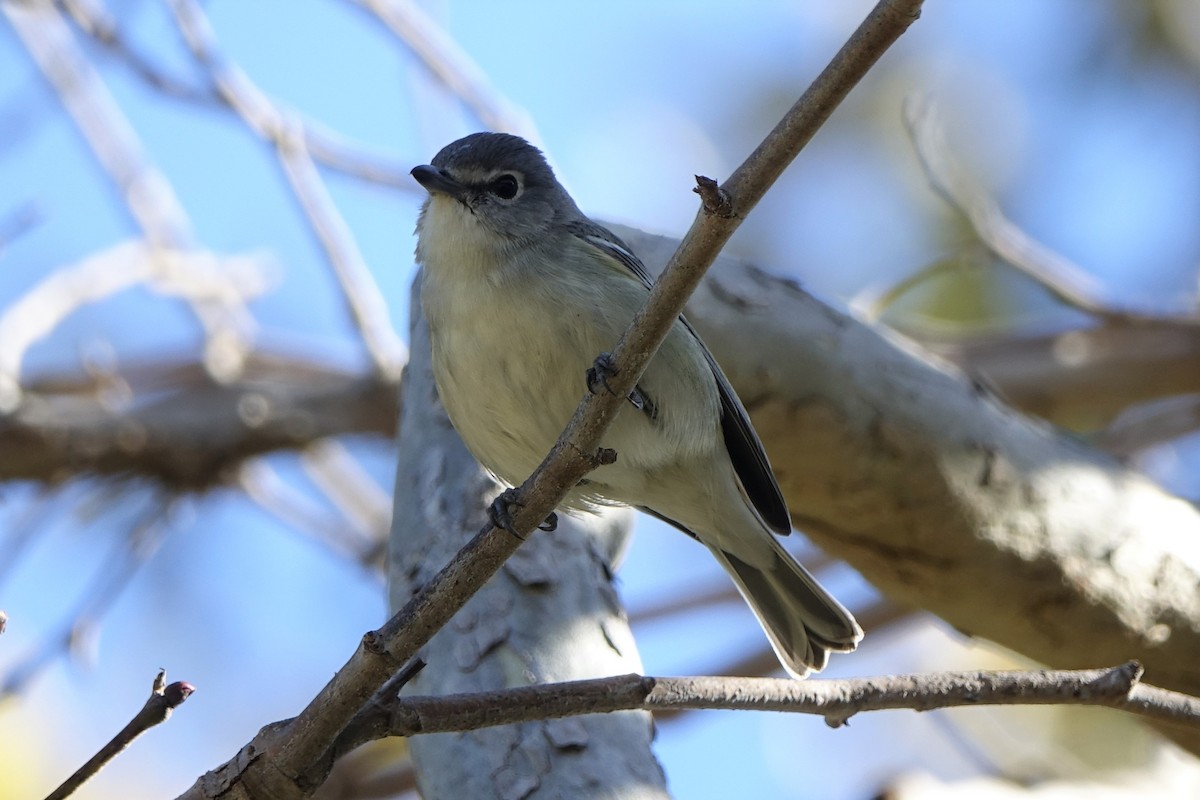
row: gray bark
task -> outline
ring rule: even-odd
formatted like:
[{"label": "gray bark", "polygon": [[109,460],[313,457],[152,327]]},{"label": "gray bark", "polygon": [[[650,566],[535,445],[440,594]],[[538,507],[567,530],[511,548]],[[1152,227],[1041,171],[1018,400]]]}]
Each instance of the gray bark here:
[{"label": "gray bark", "polygon": [[[428,666],[405,690],[414,694],[443,694],[636,672],[642,668],[625,615],[612,584],[612,567],[629,534],[629,515],[618,512],[600,517],[559,515],[559,528],[551,533],[536,532],[490,582],[422,652]],[[492,728],[475,732],[419,736],[409,741],[421,792],[428,800],[484,798],[667,798],[664,774],[651,752],[652,720],[647,712],[623,712]],[[390,603],[395,611],[486,522],[485,507],[501,489],[474,461],[451,427],[437,399],[429,364],[428,331],[414,302],[410,360],[402,384],[398,469],[389,561]]]}]

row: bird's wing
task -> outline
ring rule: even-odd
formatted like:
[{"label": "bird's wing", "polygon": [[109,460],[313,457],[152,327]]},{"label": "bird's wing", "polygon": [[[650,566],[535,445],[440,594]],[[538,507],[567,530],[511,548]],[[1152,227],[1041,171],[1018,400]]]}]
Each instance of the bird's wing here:
[{"label": "bird's wing", "polygon": [[[786,535],[792,531],[789,512],[761,443],[751,424],[747,413],[713,356],[685,317],[681,316],[681,321],[700,346],[717,384],[722,410],[721,422],[724,441],[736,474],[748,499],[769,528],[777,534]],[[612,232],[590,221],[581,220],[570,224],[570,230],[577,237],[607,254],[628,270],[649,290],[652,284],[651,277],[638,257]]]}]

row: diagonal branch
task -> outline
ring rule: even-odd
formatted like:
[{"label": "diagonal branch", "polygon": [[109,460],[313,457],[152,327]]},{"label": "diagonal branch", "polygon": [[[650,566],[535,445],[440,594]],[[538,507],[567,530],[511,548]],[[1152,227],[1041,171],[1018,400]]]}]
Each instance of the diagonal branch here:
[{"label": "diagonal branch", "polygon": [[527,112],[506,99],[491,85],[486,75],[460,47],[411,0],[353,0],[356,4],[375,15],[391,33],[404,43],[438,81],[462,101],[488,129],[518,134],[535,143],[538,139],[536,127]]},{"label": "diagonal branch", "polygon": [[[587,394],[548,457],[518,490],[513,526],[518,534],[529,535],[550,513],[570,488],[606,456],[597,449],[602,435],[680,312],[689,294],[741,220],[870,67],[919,15],[920,0],[881,0],[787,115],[721,189],[736,214],[725,217],[703,210],[612,355],[618,369],[611,393]],[[379,630],[368,633],[351,659],[294,720],[269,728],[253,746],[256,759],[234,759],[198,781],[183,797],[205,797],[207,787],[240,785],[268,797],[302,797],[311,784],[302,778],[311,766],[318,763],[341,732],[385,681],[443,626],[521,544],[518,538],[491,526],[480,533]]]},{"label": "diagonal branch", "polygon": [[65,800],[106,765],[110,761],[122,752],[139,736],[151,728],[168,720],[174,709],[183,703],[195,691],[195,687],[186,682],[165,683],[165,670],[160,670],[154,679],[151,694],[143,706],[122,730],[69,778],[48,796],[45,800]]},{"label": "diagonal branch", "polygon": [[1186,309],[1140,308],[1127,301],[1119,305],[1106,298],[1099,281],[1078,265],[1029,236],[1006,217],[996,202],[977,187],[971,186],[961,168],[953,160],[935,105],[927,99],[909,99],[906,104],[904,117],[916,154],[933,190],[952,207],[966,218],[980,242],[999,258],[1036,281],[1062,302],[1107,321],[1142,322],[1160,322],[1168,320],[1193,324],[1200,323],[1195,297]]},{"label": "diagonal branch", "polygon": [[[50,0],[23,3],[1,3],[0,8],[30,56],[57,95],[97,161],[119,193],[129,213],[153,251],[187,250],[194,244],[190,219],[163,173],[154,165],[129,120],[119,107],[96,70],[84,56],[63,16]],[[241,363],[252,321],[245,307],[234,294],[183,298],[206,331],[206,363],[215,376],[226,377],[235,374]],[[153,262],[163,280],[178,280],[178,262],[165,254]]]},{"label": "diagonal branch", "polygon": [[172,0],[170,4],[178,29],[196,61],[209,72],[220,98],[243,120],[251,131],[273,145],[283,171],[307,221],[323,250],[344,298],[351,317],[376,368],[384,378],[397,379],[408,353],[395,332],[386,301],[367,265],[348,226],[330,195],[309,154],[303,128],[294,116],[282,110],[239,69],[221,57],[215,35],[203,10],[194,0]]}]

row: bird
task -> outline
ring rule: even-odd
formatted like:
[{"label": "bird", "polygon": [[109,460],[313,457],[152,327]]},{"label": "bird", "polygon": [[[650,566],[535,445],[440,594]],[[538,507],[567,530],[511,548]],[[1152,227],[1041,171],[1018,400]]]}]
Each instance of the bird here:
[{"label": "bird", "polygon": [[[612,364],[607,355],[647,298],[652,281],[643,263],[619,237],[584,215],[557,178],[541,151],[518,135],[480,131],[450,143],[410,173],[427,192],[416,226],[420,302],[429,327],[435,385],[450,421],[474,457],[502,482],[514,487],[534,472],[561,433],[586,389],[604,390]],[[826,667],[830,652],[852,652],[864,634],[852,615],[783,548],[778,537],[791,533],[789,512],[762,445],[743,406],[711,353],[686,318],[679,316],[600,443],[618,454],[614,463],[600,465],[568,493],[560,508],[577,513],[610,504],[629,505],[664,521],[706,546],[734,583],[763,628],[783,668],[797,678]]]}]

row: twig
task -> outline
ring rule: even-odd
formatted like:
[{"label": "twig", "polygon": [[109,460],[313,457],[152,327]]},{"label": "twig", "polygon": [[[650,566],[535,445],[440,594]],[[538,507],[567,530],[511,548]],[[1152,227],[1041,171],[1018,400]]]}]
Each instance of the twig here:
[{"label": "twig", "polygon": [[820,715],[832,727],[843,727],[856,713],[902,709],[920,711],[966,706],[1011,705],[1083,705],[1111,707],[1151,718],[1200,726],[1200,699],[1140,684],[1141,665],[1134,661],[1118,667],[1087,670],[988,671],[929,673],[868,678],[795,680],[787,679],[727,677],[668,678],[627,675],[448,696],[395,698],[386,706],[367,708],[348,730],[338,749],[346,749],[380,737],[468,731],[496,726],[580,715],[638,709],[656,712],[695,710],[754,710]]},{"label": "twig", "polygon": [[174,709],[183,703],[196,689],[191,683],[177,682],[165,685],[165,670],[160,670],[154,679],[151,694],[143,706],[120,732],[51,794],[45,800],[63,800],[71,795],[110,761],[122,752],[139,736],[151,728],[168,720]]},{"label": "twig", "polygon": [[29,232],[36,226],[43,221],[43,215],[41,210],[35,202],[30,201],[23,204],[11,211],[0,217],[0,256],[4,253],[5,249],[13,242]]},{"label": "twig", "polygon": [[998,388],[1007,402],[1024,411],[1077,430],[1097,430],[1111,423],[1118,414],[1134,405],[1188,393],[1200,392],[1200,326],[1164,321],[1159,323],[1113,324],[1061,331],[1018,334],[982,334],[971,338],[951,337],[901,326],[902,333],[918,341],[927,350],[956,363],[973,374],[981,375]]},{"label": "twig", "polygon": [[169,250],[141,240],[133,240],[118,244],[75,263],[55,269],[0,313],[0,413],[14,410],[22,400],[22,363],[26,353],[33,344],[47,336],[68,316],[86,305],[98,302],[133,286],[144,284],[161,293],[180,297],[196,304],[236,308],[265,291],[269,282],[261,259],[249,256],[220,258],[208,252]]},{"label": "twig", "polygon": [[919,162],[933,190],[967,219],[980,242],[999,258],[1036,281],[1062,302],[1105,320],[1135,322],[1172,320],[1177,322],[1200,323],[1195,297],[1184,309],[1137,307],[1127,300],[1119,304],[1105,297],[1103,286],[1084,269],[1030,237],[1004,216],[998,204],[978,187],[970,184],[962,170],[953,160],[934,103],[927,98],[910,98],[905,104],[904,119]]},{"label": "twig", "polygon": [[[135,75],[152,87],[171,98],[218,108],[228,108],[214,86],[194,87],[164,72],[139,53],[122,34],[115,18],[100,0],[57,0],[83,32],[129,66]],[[406,167],[391,163],[381,154],[372,153],[319,123],[293,112],[296,123],[303,129],[305,142],[314,159],[324,166],[360,180],[407,192],[417,192]]]},{"label": "twig", "polygon": [[345,514],[334,514],[318,503],[309,492],[303,491],[282,478],[276,470],[263,458],[252,458],[243,462],[237,470],[235,482],[251,501],[284,523],[308,536],[341,558],[351,560],[366,570],[371,577],[378,580],[382,577],[378,567],[379,543],[362,534],[359,526],[347,524]]},{"label": "twig", "polygon": [[128,65],[138,77],[157,90],[171,97],[196,103],[212,103],[216,101],[215,92],[209,87],[196,87],[168,74],[135,49],[122,33],[115,18],[100,0],[55,0],[56,4],[66,11],[82,32],[101,45]]},{"label": "twig", "polygon": [[392,513],[390,493],[382,488],[372,475],[368,473],[342,442],[329,438],[315,442],[300,454],[301,468],[358,533],[363,545],[360,549],[363,558],[369,558],[378,554],[387,535]]},{"label": "twig", "polygon": [[[82,53],[62,15],[50,0],[25,3],[1,3],[0,7],[26,49],[56,93],[96,159],[120,193],[130,214],[152,249],[187,250],[194,243],[190,220],[163,173],[152,163],[133,128],[96,71]],[[206,364],[218,379],[235,374],[245,349],[245,338],[253,323],[245,307],[234,302],[232,294],[218,297],[182,297],[204,328],[206,336]],[[154,261],[163,279],[184,282],[174,271],[180,264],[166,256]]]},{"label": "twig", "polygon": [[1200,393],[1189,393],[1131,407],[1122,413],[1107,427],[1092,438],[1092,444],[1120,457],[1129,457],[1140,451],[1161,443],[1183,436],[1200,429]]},{"label": "twig", "polygon": [[[518,534],[528,535],[546,518],[570,488],[599,463],[611,460],[611,451],[598,450],[600,438],[683,308],[686,298],[741,220],[863,75],[919,15],[920,0],[882,0],[774,130],[723,186],[734,213],[730,218],[701,213],[652,291],[649,299],[612,352],[617,369],[611,393],[587,394],[559,440],[535,473],[517,490],[513,528]],[[235,759],[203,777],[183,797],[205,797],[205,785],[227,786],[250,780],[264,795],[281,798],[302,796],[301,776],[322,758],[338,736],[383,683],[416,653],[518,548],[521,539],[491,526],[478,534],[383,627],[365,635],[356,653],[295,719],[273,730],[253,747],[259,757],[246,763]]]},{"label": "twig", "polygon": [[411,0],[353,0],[356,4],[374,14],[413,53],[438,81],[462,101],[488,129],[518,134],[536,144],[539,139],[534,122],[525,111],[505,98],[491,84],[486,75],[456,43]]},{"label": "twig", "polygon": [[273,145],[291,189],[323,250],[344,297],[351,316],[376,367],[385,379],[397,379],[407,356],[407,351],[392,325],[387,304],[365,261],[349,228],[329,194],[308,152],[304,130],[292,115],[282,110],[249,80],[245,73],[220,55],[215,35],[202,8],[193,0],[171,0],[170,4],[180,33],[198,64],[207,70],[221,99],[242,119],[250,130]]}]

